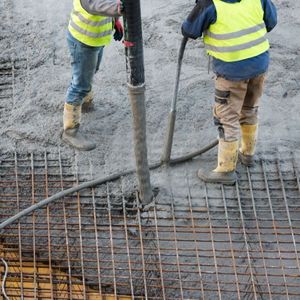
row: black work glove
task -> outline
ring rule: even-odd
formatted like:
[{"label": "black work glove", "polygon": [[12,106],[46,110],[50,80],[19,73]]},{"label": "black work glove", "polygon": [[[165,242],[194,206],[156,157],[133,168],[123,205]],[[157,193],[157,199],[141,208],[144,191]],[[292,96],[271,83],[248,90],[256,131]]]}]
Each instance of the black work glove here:
[{"label": "black work glove", "polygon": [[114,29],[115,31],[113,37],[115,41],[121,41],[123,37],[124,30],[122,24],[120,20],[116,18],[114,24]]}]

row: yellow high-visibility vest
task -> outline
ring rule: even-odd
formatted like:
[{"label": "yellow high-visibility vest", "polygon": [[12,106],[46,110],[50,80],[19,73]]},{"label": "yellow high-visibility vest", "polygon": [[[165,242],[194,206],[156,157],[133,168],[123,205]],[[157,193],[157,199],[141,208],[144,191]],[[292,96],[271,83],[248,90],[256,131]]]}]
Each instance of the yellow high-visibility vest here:
[{"label": "yellow high-visibility vest", "polygon": [[218,59],[228,62],[233,62],[242,60],[256,56],[265,52],[270,48],[269,43],[266,37],[267,30],[263,19],[264,17],[264,12],[262,7],[261,0],[242,0],[241,2],[233,3],[227,3],[220,0],[213,0],[215,7],[216,7],[217,17],[216,23],[212,24],[204,34],[204,42],[208,54]]},{"label": "yellow high-visibility vest", "polygon": [[80,0],[73,0],[73,9],[68,27],[70,32],[74,38],[87,45],[96,47],[108,45],[111,41],[112,37],[113,25],[111,17],[97,16],[89,14],[82,6]]}]

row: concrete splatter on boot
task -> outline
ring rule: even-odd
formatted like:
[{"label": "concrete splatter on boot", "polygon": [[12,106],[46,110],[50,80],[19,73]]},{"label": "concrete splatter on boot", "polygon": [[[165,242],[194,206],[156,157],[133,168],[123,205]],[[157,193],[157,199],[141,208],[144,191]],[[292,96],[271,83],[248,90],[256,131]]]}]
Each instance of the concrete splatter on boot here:
[{"label": "concrete splatter on boot", "polygon": [[239,151],[239,161],[246,166],[250,167],[254,165],[254,156],[256,144],[257,137],[258,125],[257,124],[253,125],[248,125],[244,124],[242,125],[241,126],[241,145]]},{"label": "concrete splatter on boot", "polygon": [[210,171],[205,169],[200,168],[198,172],[198,177],[205,182],[210,183],[216,183],[232,185],[237,181],[235,170],[236,168],[238,149],[238,141],[227,142],[223,140],[219,140],[218,157],[218,165],[216,169]]},{"label": "concrete splatter on boot", "polygon": [[79,131],[81,115],[81,106],[76,106],[65,103],[64,108],[64,130],[62,136],[62,140],[73,147],[79,150],[85,151],[89,151],[94,149],[96,148],[96,144],[91,141],[87,138]]},{"label": "concrete splatter on boot", "polygon": [[82,107],[82,111],[83,113],[87,113],[95,110],[94,103],[94,95],[93,91],[90,91],[83,99]]}]

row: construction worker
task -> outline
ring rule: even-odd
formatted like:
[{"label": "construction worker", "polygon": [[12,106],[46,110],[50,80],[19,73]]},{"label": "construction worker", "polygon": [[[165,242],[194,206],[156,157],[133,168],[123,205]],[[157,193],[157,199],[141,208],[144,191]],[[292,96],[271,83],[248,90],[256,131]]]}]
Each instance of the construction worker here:
[{"label": "construction worker", "polygon": [[67,92],[64,107],[63,122],[64,129],[62,135],[62,140],[77,149],[87,151],[96,148],[96,144],[79,131],[80,124],[81,112],[83,103],[88,104],[92,102],[92,82],[94,74],[98,71],[102,58],[104,47],[110,43],[113,35],[114,39],[120,41],[123,36],[123,28],[121,23],[117,17],[121,16],[124,8],[122,2],[115,0],[73,0],[73,8],[68,28],[67,37],[68,44],[71,57],[72,73],[72,80]]},{"label": "construction worker", "polygon": [[[213,57],[213,70],[216,75],[215,84],[215,101],[213,111],[214,121],[219,133],[218,160],[217,166],[213,171],[202,168],[198,171],[199,178],[206,182],[229,184],[234,184],[236,180],[236,164],[238,157],[243,164],[247,166],[253,165],[258,126],[258,107],[269,62],[269,43],[265,35],[277,25],[277,10],[271,0],[197,0],[194,8],[182,25],[182,32],[185,37],[195,39],[202,36],[208,55]],[[239,147],[240,134],[241,142]]]}]

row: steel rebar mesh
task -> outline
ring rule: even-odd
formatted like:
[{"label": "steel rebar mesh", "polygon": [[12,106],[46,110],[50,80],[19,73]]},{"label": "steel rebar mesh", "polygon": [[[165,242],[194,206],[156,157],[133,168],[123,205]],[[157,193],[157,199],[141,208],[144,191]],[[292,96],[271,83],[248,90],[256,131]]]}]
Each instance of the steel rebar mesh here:
[{"label": "steel rebar mesh", "polygon": [[[267,159],[258,161],[255,167],[250,169],[239,167],[239,181],[234,187],[201,184],[194,174],[195,163],[165,169],[161,175],[166,181],[160,188],[155,207],[144,213],[138,203],[135,193],[128,193],[125,179],[80,192],[39,210],[1,232],[0,256],[7,261],[9,269],[6,286],[7,295],[13,299],[19,299],[23,294],[23,299],[105,299],[105,295],[119,296],[126,295],[132,299],[298,299],[300,292],[299,240],[300,236],[300,194],[299,171],[293,158],[285,160]],[[82,181],[77,165],[56,154],[2,155],[0,166],[0,222],[28,206]],[[1,277],[5,269],[0,263]]]}]

